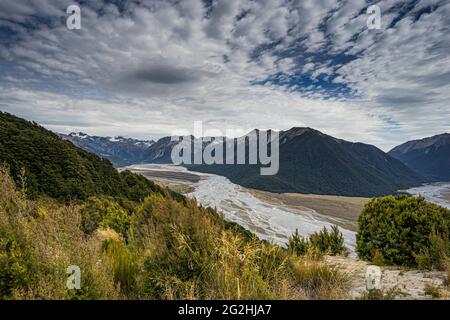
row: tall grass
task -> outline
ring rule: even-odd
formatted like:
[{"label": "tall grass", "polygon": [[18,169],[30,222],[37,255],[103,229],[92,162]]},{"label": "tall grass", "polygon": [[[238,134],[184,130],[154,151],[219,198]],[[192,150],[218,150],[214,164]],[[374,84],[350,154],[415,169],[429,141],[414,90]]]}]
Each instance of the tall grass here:
[{"label": "tall grass", "polygon": [[[0,195],[0,240],[1,244],[0,257],[0,298],[9,299],[108,299],[117,297],[117,291],[111,276],[112,272],[111,266],[104,262],[102,249],[98,240],[85,236],[80,227],[80,217],[79,208],[72,206],[61,206],[57,209],[37,207],[36,203],[27,201],[21,192],[16,191],[14,183],[5,168],[0,168],[0,186],[2,191]],[[82,290],[67,290],[66,284],[67,278],[66,269],[71,265],[78,265],[82,271],[81,278]]]},{"label": "tall grass", "polygon": [[327,265],[323,260],[310,255],[306,255],[299,259],[295,260],[296,259],[291,260],[292,270],[294,277],[298,284],[305,292],[308,297],[315,299],[340,299],[349,298],[348,292],[349,286],[349,275],[340,272],[336,267]]},{"label": "tall grass", "polygon": [[[249,240],[220,226],[206,209],[198,208],[195,201],[189,201],[185,208],[176,202],[155,196],[147,198],[135,215],[136,225],[131,238],[144,245],[143,265],[144,273],[141,283],[149,284],[144,289],[147,298],[167,299],[290,299],[313,298],[329,296],[337,298],[343,293],[346,280],[338,271],[322,262],[306,265],[300,270],[299,265],[300,257],[276,245],[261,241],[255,238]],[[310,283],[319,283],[312,288]],[[300,277],[301,270],[306,271]]]},{"label": "tall grass", "polygon": [[[211,209],[199,207],[195,200],[179,201],[160,194],[151,195],[135,208],[126,224],[121,224],[124,215],[106,214],[105,219],[113,218],[120,223],[104,223],[93,204],[85,211],[82,205],[62,205],[50,200],[29,202],[22,192],[18,192],[5,167],[0,169],[0,298],[7,299],[298,299],[345,298],[347,279],[339,271],[316,259],[301,257],[276,245],[262,241],[239,228],[228,228],[222,217]],[[68,265],[78,265],[81,270],[81,290],[67,290],[66,285]],[[95,219],[96,232],[91,228],[86,229],[86,212],[92,212]],[[102,208],[113,208],[102,200]]]}]

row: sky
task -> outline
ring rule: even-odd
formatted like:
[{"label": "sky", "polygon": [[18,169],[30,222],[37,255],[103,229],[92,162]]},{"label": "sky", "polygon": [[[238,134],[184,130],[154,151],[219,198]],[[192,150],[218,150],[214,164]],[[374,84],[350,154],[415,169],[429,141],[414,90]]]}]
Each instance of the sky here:
[{"label": "sky", "polygon": [[[183,129],[192,132],[195,121],[202,121],[204,129],[247,131],[254,128],[284,130],[294,127],[311,127],[339,138],[373,144],[386,151],[402,142],[450,131],[450,1],[428,0],[341,1],[337,0],[128,0],[105,1],[101,0],[78,1],[58,0],[0,0],[0,110],[34,121],[53,131],[64,133],[80,131],[93,135],[112,136],[118,135],[146,139],[162,137]],[[67,7],[73,4],[79,5],[81,29],[67,29]],[[380,29],[369,29],[367,7],[377,5],[380,9]]]}]

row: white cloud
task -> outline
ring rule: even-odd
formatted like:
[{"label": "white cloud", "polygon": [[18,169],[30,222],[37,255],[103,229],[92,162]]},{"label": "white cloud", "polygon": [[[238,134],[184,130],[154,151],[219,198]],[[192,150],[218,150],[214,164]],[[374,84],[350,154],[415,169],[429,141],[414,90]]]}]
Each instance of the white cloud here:
[{"label": "white cloud", "polygon": [[[0,108],[40,122],[54,130],[64,130],[68,127],[99,134],[145,137],[168,134],[180,127],[191,127],[194,120],[202,120],[211,125],[286,129],[292,126],[310,126],[342,138],[373,143],[386,149],[408,138],[438,133],[449,129],[450,73],[448,47],[450,43],[448,28],[449,5],[442,5],[430,14],[423,14],[417,22],[413,20],[414,14],[438,1],[422,1],[392,29],[386,29],[399,13],[389,11],[401,1],[380,1],[384,29],[373,32],[366,29],[366,14],[360,14],[367,5],[364,1],[311,0],[215,1],[212,8],[206,8],[201,0],[165,1],[149,1],[140,6],[133,0],[119,8],[112,4],[105,5],[99,0],[82,6],[82,31],[67,30],[63,19],[68,1],[37,0],[25,6],[13,0],[3,0],[0,6],[0,27],[9,28],[15,33],[9,44],[0,44],[0,55],[9,65],[0,74]],[[333,83],[346,85],[359,95],[359,99],[326,98],[326,89],[311,85],[304,94],[282,85],[252,85],[252,81],[260,81],[279,73],[287,77],[306,74],[313,80],[320,76],[338,76]],[[344,57],[349,54],[357,54],[352,61],[333,61],[333,55]]]}]

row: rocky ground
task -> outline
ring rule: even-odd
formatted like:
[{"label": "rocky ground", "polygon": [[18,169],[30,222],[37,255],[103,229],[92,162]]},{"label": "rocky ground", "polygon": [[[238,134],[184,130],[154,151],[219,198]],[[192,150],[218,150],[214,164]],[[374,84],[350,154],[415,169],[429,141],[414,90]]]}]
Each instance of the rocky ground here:
[{"label": "rocky ground", "polygon": [[[381,289],[385,298],[394,299],[450,299],[450,286],[449,286],[446,272],[413,270],[403,269],[396,267],[381,267],[382,272]],[[343,272],[349,275],[351,282],[351,290],[350,294],[353,299],[362,298],[367,293],[365,276],[366,270],[369,264],[354,257],[326,257],[327,262],[338,267]]]}]

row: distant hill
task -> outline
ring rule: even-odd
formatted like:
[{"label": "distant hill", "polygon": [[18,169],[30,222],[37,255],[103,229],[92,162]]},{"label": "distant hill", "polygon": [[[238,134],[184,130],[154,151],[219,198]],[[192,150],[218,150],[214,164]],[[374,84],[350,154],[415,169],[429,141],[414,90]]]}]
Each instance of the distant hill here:
[{"label": "distant hill", "polygon": [[62,134],[57,134],[62,138],[70,141],[74,144],[88,151],[96,154],[111,161],[114,166],[117,167],[143,162],[148,148],[156,142],[149,140],[142,140],[120,137],[109,137],[91,136],[81,132],[78,133]]},{"label": "distant hill", "polygon": [[171,141],[171,137],[163,137],[156,142],[148,148],[145,152],[145,158],[147,162],[152,163],[164,164],[171,163],[171,152],[173,148],[178,142],[174,141]]},{"label": "distant hill", "polygon": [[9,166],[12,175],[19,183],[22,170],[25,170],[27,192],[32,196],[42,194],[62,200],[73,200],[78,199],[83,200],[90,196],[97,195],[107,195],[115,197],[123,197],[137,201],[152,192],[160,192],[161,188],[145,178],[126,171],[121,173],[114,169],[109,160],[104,159],[75,146],[70,142],[63,139],[35,123],[27,121],[6,113],[0,112],[0,164],[5,163]]},{"label": "distant hill", "polygon": [[409,141],[394,148],[389,152],[390,155],[400,160],[415,171],[428,176],[435,181],[450,181],[450,134],[448,133],[438,135],[418,140]]},{"label": "distant hill", "polygon": [[[417,185],[427,180],[419,174],[406,167],[403,163],[387,154],[374,146],[361,143],[354,143],[332,137],[310,128],[293,128],[287,131],[280,132],[280,168],[278,174],[273,176],[260,176],[259,165],[198,165],[188,166],[189,169],[226,176],[233,182],[243,186],[273,192],[291,192],[338,195],[355,196],[377,196],[395,193],[400,189]],[[238,140],[243,141],[242,137]]]},{"label": "distant hill", "polygon": [[[332,137],[310,128],[293,128],[289,130],[280,132],[280,169],[277,175],[271,176],[260,176],[260,165],[186,165],[187,169],[222,175],[228,178],[233,182],[243,186],[273,192],[290,192],[358,196],[377,196],[395,193],[399,190],[418,185],[429,180],[420,174],[412,170],[398,160],[372,145],[350,142]],[[171,163],[171,151],[177,142],[171,141],[171,137],[164,137],[153,143],[143,151],[143,154],[136,163]],[[247,143],[247,135],[233,140],[238,144]],[[90,147],[92,151],[102,156],[98,148]],[[193,142],[195,138],[191,136],[189,141]],[[103,139],[96,139],[96,144]],[[204,142],[203,147],[208,144]],[[86,140],[89,138],[80,138]]]}]

